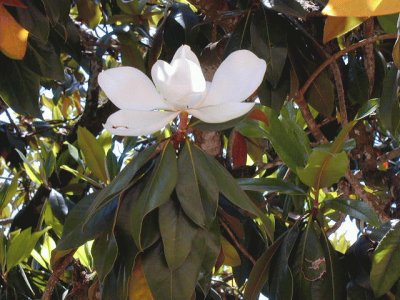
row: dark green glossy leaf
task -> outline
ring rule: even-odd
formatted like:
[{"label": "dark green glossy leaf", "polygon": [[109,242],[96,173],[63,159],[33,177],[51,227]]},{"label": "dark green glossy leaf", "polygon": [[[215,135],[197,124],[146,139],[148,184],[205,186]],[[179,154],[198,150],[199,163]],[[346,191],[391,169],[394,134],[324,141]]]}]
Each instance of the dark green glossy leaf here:
[{"label": "dark green glossy leaf", "polygon": [[182,265],[184,261],[185,261],[191,250],[193,238],[195,237],[198,228],[187,218],[179,206],[172,199],[159,208],[159,226],[161,234],[166,262],[170,270],[173,271]]},{"label": "dark green glossy leaf", "polygon": [[156,300],[185,300],[190,299],[194,292],[197,280],[203,259],[206,246],[202,240],[202,245],[197,242],[193,246],[189,255],[183,264],[172,272],[168,267],[162,249],[161,243],[145,252],[142,262],[145,275],[149,286],[153,295]]},{"label": "dark green glossy leaf", "polygon": [[296,223],[289,231],[284,238],[278,254],[275,261],[275,266],[273,270],[273,273],[270,291],[271,292],[270,297],[276,300],[283,300],[292,299],[293,295],[293,277],[292,272],[289,265],[289,259],[299,235],[300,232],[299,227],[299,223]]},{"label": "dark green glossy leaf", "polygon": [[39,76],[26,67],[23,62],[14,60],[7,58],[2,54],[0,54],[0,63],[2,70],[0,73],[0,96],[15,112],[29,116],[41,118],[41,112],[39,108],[39,86],[40,80]]},{"label": "dark green glossy leaf", "polygon": [[176,185],[178,172],[175,151],[171,143],[168,143],[164,148],[158,159],[158,160],[145,186],[138,199],[133,204],[131,208],[131,232],[137,246],[142,251],[141,239],[140,239],[144,217],[153,210],[159,207],[168,201]]},{"label": "dark green glossy leaf", "polygon": [[213,272],[213,268],[215,265],[218,257],[220,253],[221,247],[220,235],[219,224],[217,220],[213,220],[215,221],[209,226],[208,230],[202,229],[199,230],[196,239],[198,240],[193,243],[193,247],[197,247],[201,243],[205,243],[206,247],[202,262],[198,279],[198,286],[202,289],[203,295],[207,295],[211,287],[211,280]]},{"label": "dark green glossy leaf", "polygon": [[329,295],[330,291],[329,287],[327,285],[326,277],[327,265],[324,251],[320,241],[320,230],[318,225],[314,221],[310,221],[301,236],[295,255],[295,260],[292,268],[294,280],[294,292],[298,299],[306,300],[329,299],[323,297]]},{"label": "dark green glossy leaf", "polygon": [[119,168],[118,161],[116,156],[113,152],[112,148],[110,148],[107,153],[106,158],[106,164],[107,178],[108,176],[109,180],[113,180],[117,175],[119,172]]},{"label": "dark green glossy leaf", "polygon": [[237,180],[242,189],[246,190],[264,192],[269,192],[271,193],[276,192],[284,194],[299,195],[304,195],[306,192],[299,187],[292,183],[276,178],[245,178]]},{"label": "dark green glossy leaf", "polygon": [[285,67],[285,68],[278,84],[275,88],[266,80],[263,81],[258,89],[258,94],[261,104],[270,107],[276,111],[276,112],[280,112],[281,109],[287,99],[288,95],[290,91],[290,85],[289,68]]},{"label": "dark green glossy leaf", "polygon": [[330,200],[325,200],[322,204],[321,210],[333,209],[341,212],[350,216],[367,222],[371,225],[377,227],[380,225],[379,219],[374,209],[372,208],[366,203],[362,201],[355,200],[337,199]]},{"label": "dark green glossy leaf", "polygon": [[48,36],[49,38],[50,25],[48,17],[44,14],[44,7],[42,1],[27,1],[23,3],[27,6],[26,8],[18,7],[14,7],[10,8],[10,12],[14,16],[21,26],[28,30],[30,34],[43,41],[43,42],[47,42]]},{"label": "dark green glossy leaf", "polygon": [[60,81],[64,81],[64,70],[60,60],[60,56],[55,50],[53,46],[50,42],[44,42],[33,36],[29,38],[28,47],[26,54],[23,60],[26,65],[34,72],[39,75],[43,77],[54,79]]},{"label": "dark green glossy leaf", "polygon": [[334,90],[334,86],[328,75],[326,71],[324,71],[315,79],[305,95],[305,97],[310,105],[322,114],[328,117],[331,116],[334,109],[334,103],[335,97]]},{"label": "dark green glossy leaf", "polygon": [[252,51],[261,58],[262,58],[267,62],[266,78],[273,88],[277,87],[283,72],[288,53],[287,36],[285,29],[285,24],[283,24],[283,19],[273,14],[266,12],[264,8],[259,8],[252,18],[250,28]]},{"label": "dark green glossy leaf", "polygon": [[389,69],[387,74],[383,82],[383,88],[381,97],[378,116],[381,123],[384,128],[390,132],[392,136],[397,137],[399,132],[400,120],[400,110],[398,92],[397,94],[399,83],[400,73],[396,67],[392,64]]},{"label": "dark green glossy leaf", "polygon": [[115,237],[113,233],[105,233],[95,240],[92,246],[91,252],[94,260],[94,267],[99,278],[102,283],[105,278],[111,271],[117,258],[118,252],[118,248],[117,243]]},{"label": "dark green glossy leaf", "polygon": [[137,154],[134,158],[114,179],[108,186],[100,191],[97,195],[93,202],[90,206],[88,218],[92,215],[98,210],[112,200],[112,198],[123,190],[127,188],[137,173],[151,158],[155,154],[153,154],[156,149],[157,145],[154,145]]},{"label": "dark green glossy leaf", "polygon": [[357,104],[362,105],[369,100],[369,82],[368,77],[365,70],[363,61],[356,55],[349,57],[348,77],[347,84],[348,84],[347,93],[348,97],[353,104]]},{"label": "dark green glossy leaf", "polygon": [[261,2],[268,8],[284,14],[292,15],[296,17],[303,18],[306,16],[307,12],[301,5],[299,1],[293,0],[262,0]]},{"label": "dark green glossy leaf", "polygon": [[203,203],[199,187],[199,180],[200,180],[197,168],[202,166],[197,166],[193,156],[191,142],[187,142],[184,147],[179,156],[178,163],[178,179],[176,187],[176,193],[183,209],[188,217],[199,226],[204,227],[206,223],[206,217],[205,213],[207,208],[203,208]]},{"label": "dark green glossy leaf", "polygon": [[372,265],[370,276],[371,285],[376,297],[380,297],[390,290],[394,284],[399,280],[400,276],[400,221],[392,228],[388,232],[379,243],[373,254]]},{"label": "dark green glossy leaf", "polygon": [[264,285],[268,280],[269,276],[269,272],[271,265],[272,261],[274,258],[283,241],[283,236],[277,240],[270,246],[267,249],[257,261],[252,270],[249,277],[246,287],[244,295],[245,299],[252,300],[258,300],[261,291]]},{"label": "dark green glossy leaf", "polygon": [[95,213],[86,221],[86,218],[89,211],[89,208],[97,194],[90,194],[79,201],[73,208],[66,219],[64,226],[62,238],[57,245],[57,250],[64,250],[76,248],[88,241],[93,239],[103,233],[111,232],[115,216],[116,209],[118,205],[118,198],[114,198],[111,202],[109,202]]},{"label": "dark green glossy leaf", "polygon": [[220,192],[231,202],[235,205],[253,214],[261,219],[267,234],[272,241],[273,238],[274,227],[270,219],[268,219],[260,209],[252,202],[244,191],[240,187],[230,173],[213,158],[209,156],[197,147],[193,147],[193,152],[195,157],[203,157],[203,161],[207,161],[207,163],[201,165],[209,167],[209,172],[214,174]]}]

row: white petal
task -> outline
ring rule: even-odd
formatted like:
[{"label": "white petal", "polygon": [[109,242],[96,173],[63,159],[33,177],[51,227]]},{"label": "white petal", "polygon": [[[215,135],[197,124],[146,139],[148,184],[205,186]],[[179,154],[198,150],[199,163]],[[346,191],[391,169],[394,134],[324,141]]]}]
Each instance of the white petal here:
[{"label": "white petal", "polygon": [[211,86],[205,99],[201,106],[217,105],[226,102],[240,102],[245,100],[254,92],[262,82],[266,69],[266,64],[264,60],[260,59],[254,54],[247,50],[240,50],[232,53],[225,59],[217,70],[213,78]]},{"label": "white petal", "polygon": [[146,111],[128,110],[120,110],[110,115],[104,127],[112,133],[112,134],[124,136],[134,136],[147,135],[159,130],[163,128],[179,114],[179,112]]},{"label": "white petal", "polygon": [[176,60],[182,58],[190,60],[196,64],[200,66],[200,64],[196,54],[193,53],[191,49],[188,45],[182,45],[176,52],[172,60],[171,64]]},{"label": "white petal", "polygon": [[151,73],[154,82],[157,88],[168,104],[178,109],[184,109],[193,107],[202,101],[206,88],[206,83],[203,74],[199,65],[188,59],[180,58],[174,60],[172,65],[160,60],[153,65]]},{"label": "white petal", "polygon": [[239,117],[249,112],[253,107],[255,103],[225,103],[213,106],[201,107],[202,108],[188,110],[188,112],[197,118],[207,123],[220,123],[228,121]]},{"label": "white petal", "polygon": [[131,67],[119,67],[115,68],[109,69],[100,73],[98,79],[98,83],[108,97],[118,108],[123,109],[145,110],[160,109],[167,109],[169,108],[167,104],[162,98],[149,78],[143,72]]}]

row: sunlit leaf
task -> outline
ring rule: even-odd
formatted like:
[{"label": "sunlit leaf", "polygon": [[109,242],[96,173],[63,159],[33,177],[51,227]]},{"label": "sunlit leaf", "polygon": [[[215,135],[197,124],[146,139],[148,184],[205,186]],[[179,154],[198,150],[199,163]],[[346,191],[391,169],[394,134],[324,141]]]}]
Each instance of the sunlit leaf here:
[{"label": "sunlit leaf", "polygon": [[350,216],[367,222],[373,226],[379,226],[380,222],[378,217],[374,209],[367,204],[367,203],[363,201],[340,199],[333,199],[331,200],[327,200],[323,201],[321,209],[325,210],[329,209],[333,209],[341,212]]},{"label": "sunlit leaf", "polygon": [[398,0],[330,0],[326,6],[323,10],[322,13],[326,15],[335,16],[344,16],[363,17],[383,15],[396,13],[400,12],[400,8]]},{"label": "sunlit leaf", "polygon": [[380,242],[374,252],[372,262],[372,267],[370,275],[371,286],[376,296],[379,297],[385,294],[395,283],[400,277],[400,267],[399,269],[400,261],[400,222],[399,222],[391,229],[390,229]]},{"label": "sunlit leaf", "polygon": [[95,138],[92,133],[85,128],[79,127],[77,132],[78,138],[78,143],[80,148],[82,152],[87,166],[93,172],[95,176],[104,182],[107,182],[107,175],[105,165],[105,153],[99,142]]},{"label": "sunlit leaf", "polygon": [[4,54],[13,59],[21,60],[25,55],[27,47],[27,43],[29,32],[20,25],[17,22],[11,14],[5,8],[1,2],[0,4],[0,49]]},{"label": "sunlit leaf", "polygon": [[351,17],[336,17],[328,16],[325,22],[324,29],[324,33],[323,40],[324,44],[333,39],[341,36],[352,30],[357,27],[368,18],[355,17],[349,16]]}]

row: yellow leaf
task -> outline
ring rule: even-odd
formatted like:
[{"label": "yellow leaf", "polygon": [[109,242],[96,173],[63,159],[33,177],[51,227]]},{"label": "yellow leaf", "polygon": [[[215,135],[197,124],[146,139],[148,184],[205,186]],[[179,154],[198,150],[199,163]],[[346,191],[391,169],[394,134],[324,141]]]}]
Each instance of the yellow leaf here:
[{"label": "yellow leaf", "polygon": [[144,274],[142,266],[140,257],[139,256],[136,260],[135,265],[132,271],[131,277],[129,281],[129,300],[153,300],[153,297]]},{"label": "yellow leaf", "polygon": [[393,60],[397,68],[400,69],[400,37],[398,37],[394,46],[392,54],[393,58]]},{"label": "yellow leaf", "polygon": [[400,12],[400,0],[330,0],[326,6],[323,10],[322,13],[326,15],[333,16],[342,16],[365,17],[383,15],[391,14]]},{"label": "yellow leaf", "polygon": [[11,14],[0,3],[0,51],[10,58],[15,59],[21,60],[25,55],[27,47],[27,41],[29,32],[18,24]]},{"label": "yellow leaf", "polygon": [[327,43],[329,41],[333,39],[341,36],[357,27],[366,20],[369,18],[365,17],[336,17],[328,16],[325,22],[324,30],[323,43]]},{"label": "yellow leaf", "polygon": [[94,0],[77,0],[78,18],[81,20],[91,28],[95,28],[100,22],[102,17],[102,12],[99,4],[96,4]]},{"label": "yellow leaf", "polygon": [[226,265],[234,267],[238,266],[241,264],[241,260],[239,255],[235,248],[235,247],[232,246],[225,238],[221,237],[221,245],[224,256],[224,260],[223,264]]}]

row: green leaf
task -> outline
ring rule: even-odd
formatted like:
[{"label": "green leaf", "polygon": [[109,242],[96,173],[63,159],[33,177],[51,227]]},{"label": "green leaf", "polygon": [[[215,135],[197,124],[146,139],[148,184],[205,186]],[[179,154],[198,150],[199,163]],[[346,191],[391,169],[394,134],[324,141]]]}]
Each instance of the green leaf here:
[{"label": "green leaf", "polygon": [[61,169],[69,172],[78,178],[88,182],[89,183],[95,187],[99,188],[100,190],[102,187],[102,185],[96,181],[89,177],[70,167],[66,165],[63,165],[59,167]]},{"label": "green leaf", "polygon": [[197,232],[197,228],[185,215],[178,205],[174,201],[170,200],[159,208],[159,226],[163,243],[166,262],[170,270],[173,271],[182,265],[190,253],[192,246],[192,242]]},{"label": "green leaf", "polygon": [[115,198],[110,202],[105,205],[90,217],[86,221],[89,208],[96,196],[96,194],[90,194],[79,201],[72,209],[68,215],[65,222],[62,237],[57,246],[58,251],[76,248],[88,241],[94,239],[103,233],[108,233],[112,231],[117,205],[118,207],[118,199]]},{"label": "green leaf", "polygon": [[207,161],[207,163],[202,165],[209,168],[210,172],[214,174],[220,192],[231,202],[235,205],[251,213],[260,218],[263,223],[265,231],[271,240],[273,240],[274,225],[272,223],[270,219],[266,217],[262,211],[253,203],[247,195],[240,187],[231,174],[212,157],[206,154],[199,148],[196,145],[193,149],[194,157],[203,157],[203,161]]},{"label": "green leaf", "polygon": [[102,147],[98,142],[91,132],[85,128],[79,126],[77,131],[78,143],[79,147],[83,154],[85,162],[88,168],[92,171],[95,176],[104,182],[107,182],[108,177],[107,176],[105,165],[105,153]]},{"label": "green leaf", "polygon": [[396,33],[397,31],[397,21],[399,17],[399,14],[397,13],[395,14],[385,15],[381,16],[377,16],[377,17],[379,24],[386,33]]},{"label": "green leaf", "polygon": [[169,269],[164,257],[164,254],[162,250],[161,243],[145,252],[142,260],[144,271],[148,284],[155,299],[172,300],[185,300],[190,299],[194,292],[196,284],[207,249],[207,243],[203,235],[202,230],[200,230],[194,239],[194,243],[189,255],[182,265],[178,268],[172,271]]},{"label": "green leaf", "polygon": [[348,168],[349,163],[347,155],[342,149],[344,148],[347,136],[356,123],[356,121],[352,121],[347,124],[343,128],[332,144],[324,145],[317,148],[314,148],[310,156],[307,164],[305,168],[298,168],[297,173],[302,182],[317,190],[323,187],[328,187],[339,180],[344,175]]},{"label": "green leaf", "polygon": [[372,263],[372,267],[370,275],[370,283],[376,297],[382,296],[391,289],[394,284],[399,280],[400,276],[400,221],[392,228],[388,232],[379,243],[373,254]]},{"label": "green leaf", "polygon": [[31,228],[27,228],[10,240],[6,255],[7,263],[7,269],[8,271],[18,264],[23,260],[29,256],[36,244],[40,237],[46,232],[51,228],[49,227],[37,232],[31,233]]},{"label": "green leaf", "polygon": [[28,67],[34,72],[39,75],[43,77],[49,78],[60,81],[64,81],[65,80],[63,67],[61,63],[59,54],[56,52],[54,47],[49,41],[45,42],[33,36],[30,36],[28,42],[28,48],[25,56],[23,60]]},{"label": "green leaf", "polygon": [[347,79],[348,86],[347,93],[348,97],[353,104],[357,104],[362,105],[369,100],[369,80],[364,67],[363,61],[357,55],[353,55],[349,57],[348,74],[348,81]]},{"label": "green leaf", "polygon": [[77,0],[76,3],[78,11],[78,18],[88,25],[89,27],[93,29],[99,24],[102,17],[102,12],[100,8],[100,4],[95,1],[91,0]]},{"label": "green leaf", "polygon": [[249,276],[246,286],[244,294],[244,298],[248,300],[259,300],[259,295],[264,285],[268,280],[269,276],[269,272],[271,265],[272,261],[274,258],[283,241],[283,235],[271,245],[267,249],[256,262]]},{"label": "green leaf", "polygon": [[190,219],[199,226],[204,227],[206,223],[206,211],[207,207],[203,207],[203,203],[199,186],[199,180],[200,180],[197,167],[202,167],[197,165],[193,156],[192,149],[190,142],[187,142],[179,155],[178,164],[178,178],[176,187],[176,191],[179,201],[181,204],[182,208]]},{"label": "green leaf", "polygon": [[13,175],[13,177],[10,184],[6,183],[2,183],[4,184],[0,187],[0,211],[2,211],[8,204],[16,194],[17,193],[18,183],[19,177],[20,179],[19,173]]},{"label": "green leaf", "polygon": [[236,128],[245,136],[260,138],[265,138],[269,139],[278,155],[285,163],[290,168],[294,171],[296,171],[297,167],[302,167],[306,164],[309,152],[311,151],[307,136],[304,131],[295,121],[288,117],[281,116],[280,120],[277,113],[271,109],[265,107],[264,110],[268,121],[268,125],[263,122],[251,120],[247,120],[240,123]]},{"label": "green leaf", "polygon": [[374,209],[372,208],[366,203],[362,201],[355,200],[337,199],[330,200],[325,200],[322,204],[321,208],[324,212],[329,209],[333,209],[341,212],[350,216],[367,222],[371,225],[377,227],[380,225],[379,219]]},{"label": "green leaf", "polygon": [[[179,198],[184,187],[177,188],[177,192],[179,191],[178,197],[182,207],[185,212],[195,223],[201,227],[207,227],[214,221],[218,207],[219,195],[219,189],[218,184],[213,173],[208,166],[207,156],[194,145],[188,143],[187,146],[190,151],[192,161],[191,162],[195,169],[201,203],[193,203],[193,199],[184,198],[186,199]],[[203,223],[197,222],[199,213],[204,213]],[[186,181],[188,180],[182,180],[187,184],[194,184]],[[193,209],[202,209],[202,212],[197,211],[197,212]],[[190,195],[186,193],[186,197],[190,197]],[[189,203],[193,205],[193,207],[189,207]],[[183,201],[189,202],[185,204]],[[178,181],[183,179],[178,178]],[[183,168],[183,162],[181,166]]]},{"label": "green leaf", "polygon": [[261,7],[255,13],[251,21],[250,30],[252,51],[267,62],[266,78],[273,88],[277,87],[281,77],[284,68],[288,53],[287,35],[285,29],[285,25],[282,19],[274,14],[268,13],[265,9]]},{"label": "green leaf", "polygon": [[162,153],[161,153],[149,179],[139,197],[133,204],[131,208],[131,233],[139,250],[142,250],[141,239],[142,224],[146,215],[168,201],[176,185],[178,172],[175,151],[171,143],[168,143],[164,148]]},{"label": "green leaf", "polygon": [[0,65],[2,66],[2,70],[0,73],[0,96],[6,103],[10,107],[17,113],[34,117],[41,118],[41,112],[39,108],[39,96],[40,80],[39,76],[26,67],[23,62],[6,58],[3,54],[0,53]]},{"label": "green leaf", "polygon": [[115,154],[113,152],[111,148],[110,148],[107,153],[106,158],[106,166],[107,176],[109,180],[110,181],[116,177],[119,171],[119,167],[117,158]]},{"label": "green leaf", "polygon": [[272,193],[277,192],[282,194],[297,195],[304,195],[306,192],[296,185],[287,181],[282,180],[278,178],[242,178],[237,180],[242,189],[246,190]]},{"label": "green leaf", "polygon": [[331,116],[334,109],[334,101],[335,99],[334,86],[328,75],[326,71],[324,71],[315,79],[305,95],[305,97],[310,105],[322,114],[328,117]]},{"label": "green leaf", "polygon": [[382,125],[386,130],[390,132],[392,136],[396,137],[399,133],[400,119],[400,110],[398,92],[400,73],[396,67],[392,64],[389,69],[385,78],[383,82],[383,87],[378,114],[379,119]]},{"label": "green leaf", "polygon": [[356,120],[360,120],[369,116],[374,113],[378,108],[379,103],[379,99],[377,98],[372,98],[374,99],[370,99],[365,103],[363,104],[357,113],[357,114],[355,118]]},{"label": "green leaf", "polygon": [[117,258],[118,252],[118,248],[117,243],[115,237],[113,233],[105,233],[95,240],[92,246],[92,254],[94,261],[94,267],[99,278],[101,282],[104,282],[105,277],[110,273],[112,269]]},{"label": "green leaf", "polygon": [[125,168],[120,172],[118,174],[110,184],[99,192],[90,207],[89,212],[87,218],[90,218],[97,211],[102,207],[106,205],[119,193],[123,190],[127,188],[130,183],[139,170],[149,161],[154,154],[158,144],[152,146],[137,154],[131,162],[125,166]]},{"label": "green leaf", "polygon": [[123,234],[117,237],[118,247],[119,253],[111,272],[107,275],[104,281],[103,286],[102,295],[102,299],[122,299],[126,300],[128,297],[129,282],[131,277],[132,270],[137,256],[138,255],[138,251],[131,237]]},{"label": "green leaf", "polygon": [[43,42],[47,42],[49,35],[50,29],[50,25],[48,16],[44,12],[43,7],[41,1],[28,1],[23,4],[28,7],[15,7],[11,12],[15,17],[15,18],[21,26],[28,30],[30,34],[43,41]]},{"label": "green leaf", "polygon": [[281,300],[292,299],[293,295],[293,277],[291,269],[289,265],[289,259],[299,235],[300,232],[299,227],[299,223],[297,222],[290,228],[288,232],[285,236],[283,240],[278,254],[275,261],[275,266],[273,270],[273,275],[271,283],[271,298],[277,300]]},{"label": "green leaf", "polygon": [[329,281],[327,281],[327,264],[324,249],[320,240],[320,229],[315,221],[310,220],[305,230],[302,234],[296,251],[293,265],[294,289],[295,295],[300,299],[310,300],[315,299],[327,299],[331,300],[331,287],[329,287]]}]

